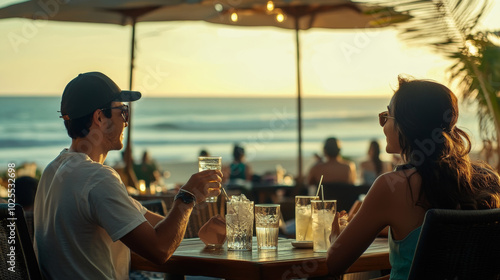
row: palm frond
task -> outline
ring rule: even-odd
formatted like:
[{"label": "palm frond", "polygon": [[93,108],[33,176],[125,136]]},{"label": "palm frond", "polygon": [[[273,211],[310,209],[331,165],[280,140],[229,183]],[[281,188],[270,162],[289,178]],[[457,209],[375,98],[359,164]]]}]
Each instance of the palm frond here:
[{"label": "palm frond", "polygon": [[484,13],[489,5],[488,0],[401,0],[397,1],[387,0],[367,0],[371,3],[380,5],[393,7],[395,11],[402,12],[410,14],[413,18],[404,23],[399,24],[401,39],[411,44],[419,45],[432,46],[438,51],[446,55],[459,49],[464,45],[465,35],[473,32],[479,19]]},{"label": "palm frond", "polygon": [[[479,120],[480,136],[483,140],[496,140],[497,152],[500,157],[500,32],[479,32],[475,29],[478,22],[489,6],[489,0],[401,0],[397,1],[383,0],[373,0],[376,4],[391,6],[395,11],[409,14],[413,19],[399,25],[401,39],[409,43],[422,46],[430,46],[437,52],[453,60],[454,64],[449,67],[448,74],[451,81],[458,85],[460,94],[466,103],[477,105],[477,115]],[[496,167],[500,172],[500,161]]]}]

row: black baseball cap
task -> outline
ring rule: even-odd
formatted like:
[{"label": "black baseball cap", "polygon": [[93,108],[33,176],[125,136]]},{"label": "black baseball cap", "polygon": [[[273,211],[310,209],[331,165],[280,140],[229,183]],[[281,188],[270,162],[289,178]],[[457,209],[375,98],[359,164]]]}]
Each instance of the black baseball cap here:
[{"label": "black baseball cap", "polygon": [[94,112],[96,110],[102,108],[113,101],[124,102],[128,102],[135,101],[141,98],[141,93],[137,91],[131,91],[121,90],[109,77],[102,73],[98,72],[90,72],[79,74],[78,76],[68,83],[63,92],[61,103],[61,117],[65,120],[70,120],[79,118]]}]

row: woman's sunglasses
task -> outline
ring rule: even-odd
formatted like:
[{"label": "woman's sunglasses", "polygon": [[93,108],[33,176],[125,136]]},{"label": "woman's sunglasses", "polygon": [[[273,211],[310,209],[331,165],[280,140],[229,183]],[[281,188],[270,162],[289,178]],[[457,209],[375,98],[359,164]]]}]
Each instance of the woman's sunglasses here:
[{"label": "woman's sunglasses", "polygon": [[125,123],[129,121],[129,106],[127,105],[121,105],[123,106],[115,107],[106,108],[100,109],[104,111],[105,110],[120,109],[121,111],[121,115]]},{"label": "woman's sunglasses", "polygon": [[388,111],[385,111],[379,114],[379,122],[380,126],[384,127],[384,126],[389,118],[391,119],[395,119],[394,117],[390,116]]}]

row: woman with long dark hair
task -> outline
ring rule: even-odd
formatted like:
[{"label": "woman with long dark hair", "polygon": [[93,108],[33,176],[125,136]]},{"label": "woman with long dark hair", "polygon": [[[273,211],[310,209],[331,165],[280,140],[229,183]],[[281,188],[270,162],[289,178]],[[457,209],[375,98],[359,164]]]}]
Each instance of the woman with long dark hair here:
[{"label": "woman with long dark hair", "polygon": [[486,164],[472,162],[469,157],[471,146],[470,138],[464,131],[457,127],[458,109],[457,98],[447,87],[435,82],[424,80],[410,80],[399,76],[399,88],[395,91],[387,110],[379,115],[380,124],[383,128],[387,143],[386,149],[387,153],[400,154],[405,163],[397,167],[395,171],[380,175],[373,184],[359,211],[329,249],[327,260],[330,273],[336,275],[343,273],[364,251],[384,227],[389,226],[390,261],[392,266],[390,279],[407,279],[420,231],[426,211],[431,208],[450,209],[487,209],[500,207],[500,177]]},{"label": "woman with long dark hair", "polygon": [[364,185],[368,185],[368,186],[372,185],[376,178],[382,174],[386,172],[390,171],[390,164],[381,160],[380,157],[380,146],[376,140],[371,140],[369,145],[368,154],[368,160],[361,162],[360,166],[362,183]]}]

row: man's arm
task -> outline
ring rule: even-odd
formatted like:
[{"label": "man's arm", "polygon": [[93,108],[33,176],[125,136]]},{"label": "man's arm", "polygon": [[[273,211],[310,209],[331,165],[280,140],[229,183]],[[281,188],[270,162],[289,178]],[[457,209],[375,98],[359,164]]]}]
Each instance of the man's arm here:
[{"label": "man's arm", "polygon": [[[182,240],[184,236],[189,217],[194,206],[194,202],[188,205],[181,201],[175,201],[171,211],[166,218],[159,221],[154,228],[148,221],[143,223],[120,239],[121,241],[129,247],[133,251],[139,255],[157,264],[161,264],[167,261],[171,256]],[[158,217],[154,216],[153,221],[157,220]],[[151,218],[153,215],[147,215]]]},{"label": "man's arm", "polygon": [[149,223],[154,227],[161,221],[165,218],[165,217],[155,213],[148,210],[148,212],[146,212],[144,216]]},{"label": "man's arm", "polygon": [[[172,255],[183,239],[188,221],[195,203],[186,204],[180,199],[175,201],[171,210],[166,218],[160,220],[160,216],[149,212],[144,215],[148,221],[141,224],[120,239],[126,245],[133,251],[139,255],[157,264],[165,263]],[[222,172],[213,170],[208,170],[193,175],[187,183],[181,188],[194,194],[197,202],[203,202],[208,195],[216,195],[220,194],[220,185]],[[214,190],[209,192],[209,188]]]}]

